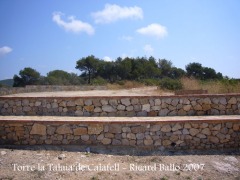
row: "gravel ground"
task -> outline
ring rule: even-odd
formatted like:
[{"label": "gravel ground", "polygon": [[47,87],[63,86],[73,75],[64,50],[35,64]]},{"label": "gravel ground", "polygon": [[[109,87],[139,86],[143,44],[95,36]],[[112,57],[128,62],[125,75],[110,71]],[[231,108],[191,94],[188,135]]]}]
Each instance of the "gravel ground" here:
[{"label": "gravel ground", "polygon": [[134,148],[91,146],[90,147],[84,146],[0,146],[0,179],[22,179],[26,180],[35,179],[69,179],[100,180],[117,179],[121,180],[125,179],[162,180],[178,179],[187,180],[219,179],[224,180],[240,180],[240,150],[223,150],[195,151],[177,151],[151,150],[141,150]]},{"label": "gravel ground", "polygon": [[100,90],[80,91],[68,91],[48,92],[44,92],[24,93],[14,94],[3,96],[1,97],[67,97],[86,96],[131,96],[144,96],[163,95],[173,95],[173,93],[162,92],[155,87],[144,87],[140,88],[127,89],[113,90]]}]

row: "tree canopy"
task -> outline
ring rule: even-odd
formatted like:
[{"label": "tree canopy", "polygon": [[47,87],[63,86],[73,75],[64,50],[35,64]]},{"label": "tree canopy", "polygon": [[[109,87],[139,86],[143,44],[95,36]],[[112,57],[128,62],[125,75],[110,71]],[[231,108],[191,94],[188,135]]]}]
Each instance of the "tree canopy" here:
[{"label": "tree canopy", "polygon": [[40,77],[40,73],[34,69],[30,68],[31,67],[27,67],[22,70],[20,70],[19,75],[21,76],[15,75],[14,76],[14,82],[13,86],[16,87],[30,85],[38,84]]},{"label": "tree canopy", "polygon": [[[14,86],[21,86],[37,84],[56,85],[76,85],[88,83],[89,84],[102,84],[108,82],[116,82],[126,80],[132,80],[141,82],[150,85],[162,82],[164,86],[169,82],[169,86],[173,89],[180,87],[179,84],[179,79],[182,77],[187,76],[202,80],[223,79],[221,72],[216,72],[213,68],[207,67],[202,66],[202,64],[196,62],[190,63],[186,65],[186,72],[184,69],[178,68],[173,65],[172,61],[165,59],[156,59],[153,57],[135,57],[137,58],[129,57],[123,58],[119,57],[114,61],[108,62],[95,57],[96,56],[91,55],[91,56],[84,57],[76,61],[76,65],[75,68],[80,70],[80,75],[73,73],[69,73],[65,71],[61,70],[55,70],[48,72],[46,77],[42,76],[34,69],[27,67],[20,71],[18,75],[14,75]],[[172,86],[172,80],[175,80],[177,86]]]}]

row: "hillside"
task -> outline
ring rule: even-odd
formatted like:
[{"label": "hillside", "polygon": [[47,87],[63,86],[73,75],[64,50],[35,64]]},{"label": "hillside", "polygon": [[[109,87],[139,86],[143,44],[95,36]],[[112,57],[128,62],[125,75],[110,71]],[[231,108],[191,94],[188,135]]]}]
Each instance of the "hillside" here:
[{"label": "hillside", "polygon": [[14,82],[13,79],[6,79],[4,80],[0,80],[0,84],[5,85],[3,86],[8,86],[12,87]]}]

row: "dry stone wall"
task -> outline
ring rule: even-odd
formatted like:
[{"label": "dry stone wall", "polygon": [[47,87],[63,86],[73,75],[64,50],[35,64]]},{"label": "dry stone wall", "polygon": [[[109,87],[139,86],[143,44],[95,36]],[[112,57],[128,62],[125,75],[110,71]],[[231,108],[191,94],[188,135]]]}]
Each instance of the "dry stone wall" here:
[{"label": "dry stone wall", "polygon": [[56,122],[32,121],[28,122],[16,121],[14,122],[10,121],[0,122],[0,144],[32,145],[52,144],[55,145],[64,144],[87,145],[100,145],[123,146],[145,147],[175,149],[199,149],[222,148],[240,148],[240,122],[235,120],[215,121],[208,120],[203,122],[194,120],[189,122],[159,122],[157,119],[156,122],[133,122],[129,123],[119,122],[114,123],[94,122]]},{"label": "dry stone wall", "polygon": [[37,97],[0,97],[0,115],[38,115],[61,116],[183,116],[206,115],[240,115],[240,94],[229,94],[227,95],[207,95],[175,96],[139,96],[117,97]]}]

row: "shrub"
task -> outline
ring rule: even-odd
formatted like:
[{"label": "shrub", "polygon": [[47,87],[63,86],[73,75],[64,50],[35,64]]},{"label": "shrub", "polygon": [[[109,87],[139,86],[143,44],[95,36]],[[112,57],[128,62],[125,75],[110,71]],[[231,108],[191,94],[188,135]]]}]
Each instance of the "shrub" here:
[{"label": "shrub", "polygon": [[140,80],[140,82],[148,86],[156,86],[157,85],[158,87],[159,83],[159,80],[155,79],[144,79]]},{"label": "shrub", "polygon": [[183,86],[182,85],[181,81],[169,78],[163,78],[160,82],[160,87],[164,89],[173,90],[178,90],[182,89]]},{"label": "shrub", "polygon": [[106,85],[107,83],[107,81],[101,77],[97,76],[99,77],[97,77],[93,79],[91,84],[96,85]]}]

